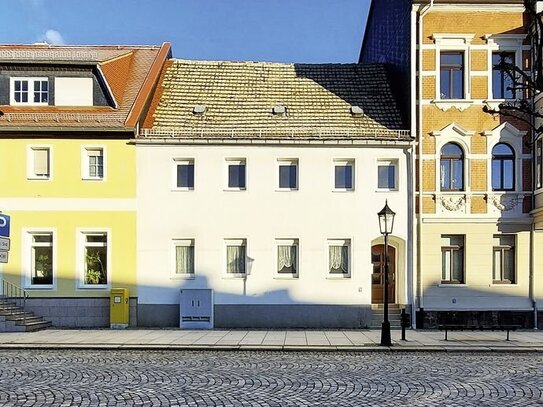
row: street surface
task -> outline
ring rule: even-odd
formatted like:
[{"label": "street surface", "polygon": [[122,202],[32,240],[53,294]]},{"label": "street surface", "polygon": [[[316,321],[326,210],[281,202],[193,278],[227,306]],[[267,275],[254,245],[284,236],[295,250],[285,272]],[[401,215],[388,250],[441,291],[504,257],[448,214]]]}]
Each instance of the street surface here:
[{"label": "street surface", "polygon": [[204,406],[499,406],[543,406],[543,353],[405,352],[313,352],[201,351],[63,350],[0,350],[0,406],[122,406],[143,405]]}]

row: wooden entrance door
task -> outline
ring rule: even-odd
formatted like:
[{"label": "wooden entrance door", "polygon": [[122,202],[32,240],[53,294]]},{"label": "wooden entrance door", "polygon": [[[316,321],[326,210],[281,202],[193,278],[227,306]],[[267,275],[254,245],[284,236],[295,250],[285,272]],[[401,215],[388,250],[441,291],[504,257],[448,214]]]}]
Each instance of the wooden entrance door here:
[{"label": "wooden entrance door", "polygon": [[[373,266],[372,275],[372,304],[380,304],[384,303],[384,244],[372,246],[372,262]],[[395,303],[395,266],[396,252],[395,248],[388,245],[388,252],[389,282],[388,303]]]}]

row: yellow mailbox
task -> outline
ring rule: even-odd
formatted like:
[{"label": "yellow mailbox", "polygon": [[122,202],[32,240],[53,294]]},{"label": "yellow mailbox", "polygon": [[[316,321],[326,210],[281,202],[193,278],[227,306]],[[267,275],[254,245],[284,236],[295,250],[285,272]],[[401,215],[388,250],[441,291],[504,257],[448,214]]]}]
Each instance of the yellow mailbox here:
[{"label": "yellow mailbox", "polygon": [[115,288],[111,290],[110,299],[110,328],[117,329],[127,328],[129,324],[129,296],[128,289],[124,288]]}]

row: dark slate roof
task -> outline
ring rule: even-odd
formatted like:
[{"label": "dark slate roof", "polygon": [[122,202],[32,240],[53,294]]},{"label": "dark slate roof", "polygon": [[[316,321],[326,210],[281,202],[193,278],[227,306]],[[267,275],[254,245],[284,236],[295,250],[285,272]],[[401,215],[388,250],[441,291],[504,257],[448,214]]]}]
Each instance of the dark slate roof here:
[{"label": "dark slate roof", "polygon": [[[226,134],[264,137],[269,136],[297,136],[304,137],[331,134],[371,138],[398,137],[398,130],[406,129],[391,90],[386,70],[381,64],[295,64],[252,62],[218,62],[175,60],[165,65],[162,77],[143,127],[153,134],[169,134],[176,137],[191,136],[198,134],[221,137]],[[273,114],[273,106],[286,106],[286,115]],[[203,105],[207,108],[204,114],[193,114],[195,105]],[[351,113],[351,106],[359,106],[365,114],[356,116]],[[408,132],[402,132],[402,137],[408,138]]]}]

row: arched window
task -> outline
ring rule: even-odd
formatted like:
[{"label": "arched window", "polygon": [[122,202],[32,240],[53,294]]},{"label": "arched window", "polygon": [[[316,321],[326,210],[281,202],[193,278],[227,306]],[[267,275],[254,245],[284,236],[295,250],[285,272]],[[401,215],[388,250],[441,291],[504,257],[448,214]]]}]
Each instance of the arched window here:
[{"label": "arched window", "polygon": [[463,152],[459,145],[452,143],[448,143],[441,149],[440,165],[441,171],[440,186],[442,191],[460,191],[464,190],[464,157]]},{"label": "arched window", "polygon": [[507,144],[503,143],[496,144],[492,151],[492,189],[495,191],[500,191],[515,190],[515,157],[513,149]]}]

